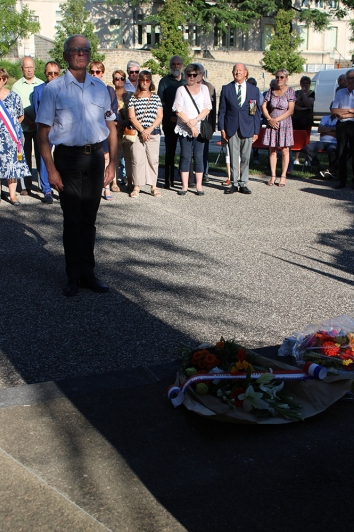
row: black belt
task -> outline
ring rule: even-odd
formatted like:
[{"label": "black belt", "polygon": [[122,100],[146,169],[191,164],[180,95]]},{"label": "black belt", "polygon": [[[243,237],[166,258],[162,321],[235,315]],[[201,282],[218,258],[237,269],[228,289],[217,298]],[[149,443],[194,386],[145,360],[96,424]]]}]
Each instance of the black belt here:
[{"label": "black belt", "polygon": [[95,151],[99,149],[103,146],[103,142],[98,142],[100,143],[91,144],[87,144],[83,146],[69,146],[62,144],[58,145],[57,148],[64,148],[70,150],[74,150],[79,151],[85,154],[90,154]]}]

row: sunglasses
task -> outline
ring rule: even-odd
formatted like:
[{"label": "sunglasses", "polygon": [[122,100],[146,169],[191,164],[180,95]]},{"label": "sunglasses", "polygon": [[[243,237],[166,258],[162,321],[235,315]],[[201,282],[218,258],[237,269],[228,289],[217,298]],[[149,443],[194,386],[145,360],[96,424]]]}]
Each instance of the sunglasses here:
[{"label": "sunglasses", "polygon": [[276,76],[276,79],[285,79],[285,76]]},{"label": "sunglasses", "polygon": [[139,70],[137,71],[130,71],[129,74],[139,74]]},{"label": "sunglasses", "polygon": [[354,77],[347,77],[346,80],[348,81],[352,81],[350,82],[354,81]]},{"label": "sunglasses", "polygon": [[70,48],[67,50],[65,51],[70,55],[77,55],[81,52],[84,55],[89,55],[91,50],[91,48],[89,47],[73,47],[75,48]]},{"label": "sunglasses", "polygon": [[90,70],[90,74],[99,74],[103,71],[100,70]]},{"label": "sunglasses", "polygon": [[4,77],[0,77],[1,80],[5,82],[6,82],[8,78]]},{"label": "sunglasses", "polygon": [[195,73],[191,73],[186,75],[189,77],[191,77],[195,78],[199,75]]},{"label": "sunglasses", "polygon": [[55,77],[59,76],[60,73],[56,71],[52,71],[54,72],[46,72],[45,75],[47,76],[51,75],[49,76],[53,76]]},{"label": "sunglasses", "polygon": [[116,77],[115,76],[114,81],[125,81],[125,78],[121,77]]}]

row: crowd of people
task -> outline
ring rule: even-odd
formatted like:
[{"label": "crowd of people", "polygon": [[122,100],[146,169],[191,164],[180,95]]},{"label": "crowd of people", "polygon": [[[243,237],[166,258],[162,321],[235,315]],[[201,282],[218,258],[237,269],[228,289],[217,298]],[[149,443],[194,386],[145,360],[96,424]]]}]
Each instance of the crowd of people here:
[{"label": "crowd of people", "polygon": [[[131,198],[137,198],[142,187],[148,186],[153,197],[162,196],[157,184],[161,131],[162,124],[166,147],[164,188],[169,189],[175,185],[175,154],[178,141],[180,145],[179,177],[182,185],[176,193],[184,197],[193,186],[197,196],[204,196],[203,183],[208,181],[208,163],[209,141],[216,129],[216,95],[214,86],[205,80],[203,64],[191,63],[184,68],[182,57],[173,56],[170,61],[170,73],[160,80],[157,92],[150,71],[141,69],[137,61],[128,61],[127,74],[120,68],[112,73],[113,88],[101,82],[106,69],[101,61],[90,62],[91,45],[83,35],[74,35],[65,40],[63,56],[69,66],[62,77],[58,63],[50,60],[45,66],[46,84],[35,76],[35,63],[31,57],[24,57],[20,64],[24,76],[14,84],[11,91],[5,87],[9,77],[5,69],[0,68],[0,177],[7,180],[11,205],[20,205],[15,191],[21,182],[20,196],[30,194],[32,185],[32,148],[34,150],[44,203],[53,204],[52,188],[58,191],[64,218],[63,240],[68,282],[62,292],[67,296],[76,295],[80,286],[99,292],[106,292],[109,288],[94,275],[95,220],[103,189],[106,201],[112,200],[112,192],[120,192],[119,179],[128,186]],[[218,116],[218,128],[226,145],[230,171],[224,194],[249,194],[249,167],[253,144],[258,138],[262,121],[265,126],[262,145],[269,148],[270,179],[267,186],[275,185],[277,157],[280,151],[282,159],[279,187],[284,187],[293,161],[291,151],[294,141],[294,130],[312,127],[314,94],[307,76],[300,78],[301,89],[296,92],[287,85],[289,73],[283,68],[277,71],[268,91],[262,94],[244,64],[236,63],[232,70],[233,80],[222,87]],[[331,115],[323,119],[319,127],[320,142],[306,147],[303,151],[310,164],[320,167],[316,152],[327,151],[330,163],[324,174],[333,175],[338,168],[340,188],[346,186],[347,159],[354,149],[354,69],[349,69],[331,105]],[[255,161],[258,155],[254,148],[253,154]]]},{"label": "crowd of people", "polygon": [[[214,85],[204,80],[204,66],[195,62],[184,67],[182,57],[175,56],[170,59],[170,74],[162,78],[156,91],[150,71],[142,70],[138,62],[132,60],[127,63],[127,74],[123,69],[115,70],[112,75],[113,87],[107,86],[115,121],[118,144],[117,168],[113,181],[105,187],[103,196],[108,202],[113,199],[112,193],[120,191],[120,185],[127,185],[131,198],[137,198],[142,187],[148,185],[154,197],[162,195],[157,186],[160,140],[162,131],[165,139],[165,188],[169,189],[175,185],[175,154],[178,141],[181,149],[179,172],[182,187],[177,193],[182,196],[191,188],[196,188],[196,195],[204,195],[202,184],[208,181],[209,155],[209,138],[202,134],[200,129],[204,120],[208,121],[212,134],[216,129],[216,95]],[[224,192],[230,194],[236,191],[251,193],[247,186],[249,161],[252,152],[254,164],[259,164],[257,147],[252,150],[252,144],[257,138],[262,121],[267,125],[262,143],[269,148],[269,168],[271,179],[266,183],[270,186],[275,185],[277,159],[280,151],[282,158],[279,187],[285,186],[287,175],[291,174],[294,164],[299,164],[300,150],[293,159],[291,148],[294,142],[293,130],[312,128],[315,93],[310,89],[311,79],[304,75],[300,81],[301,90],[295,91],[287,86],[288,76],[286,69],[279,69],[267,92],[261,93],[254,78],[248,76],[248,71],[244,64],[236,64],[232,72],[234,81],[222,88],[219,110],[219,129],[226,146],[229,177],[223,184],[231,187]],[[13,117],[13,126],[23,145],[22,161],[13,153],[13,168],[9,163],[9,131],[2,128],[6,156],[1,158],[2,174],[10,186],[10,200],[13,205],[20,205],[14,190],[21,188],[20,195],[30,195],[32,184],[32,148],[34,152],[44,203],[53,203],[52,189],[48,179],[48,172],[38,150],[36,120],[43,91],[48,83],[60,76],[60,67],[55,61],[49,61],[45,66],[46,83],[35,76],[35,63],[31,57],[24,57],[21,62],[23,76],[13,86],[10,92],[5,86],[9,75],[1,68],[0,100]],[[334,130],[328,152],[330,158],[328,167],[323,174],[333,176],[338,168],[339,155],[336,135]],[[323,169],[313,151],[327,151],[328,138],[321,138],[321,144],[311,145],[303,150],[308,163]],[[89,64],[88,70],[91,76],[101,80],[105,73],[105,66],[100,60]],[[331,128],[336,128],[338,119],[334,110],[325,120],[331,119]],[[347,88],[347,77],[343,74],[338,80],[338,89]],[[106,167],[109,161],[108,143],[105,138],[103,146]],[[326,134],[320,123],[319,134]],[[129,128],[134,135],[124,134]],[[19,96],[19,100],[14,97],[14,92]]]}]

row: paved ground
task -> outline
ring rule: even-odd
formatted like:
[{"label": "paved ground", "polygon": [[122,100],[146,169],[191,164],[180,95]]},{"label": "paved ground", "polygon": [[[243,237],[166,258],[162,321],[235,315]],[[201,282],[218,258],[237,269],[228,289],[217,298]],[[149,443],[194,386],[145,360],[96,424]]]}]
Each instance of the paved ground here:
[{"label": "paved ground", "polygon": [[277,346],[287,334],[300,329],[307,323],[353,311],[353,189],[333,190],[331,182],[289,179],[284,189],[264,186],[264,176],[251,178],[252,195],[223,195],[222,176],[213,176],[203,198],[191,193],[182,198],[173,191],[163,191],[162,198],[153,198],[146,192],[134,201],[125,193],[115,194],[113,202],[102,202],[97,222],[97,272],[112,288],[106,296],[82,290],[77,298],[67,299],[60,294],[65,279],[61,240],[61,212],[57,199],[52,207],[41,204],[39,193],[23,199],[19,209],[2,200],[0,207],[0,246],[2,275],[0,313],[0,502],[1,530],[12,531],[90,530],[143,531],[295,530],[352,529],[349,498],[353,495],[352,471],[354,461],[347,443],[351,441],[353,404],[341,401],[320,416],[301,424],[267,428],[215,425],[166,403],[165,387],[174,380],[178,347],[181,342],[191,344],[233,337],[250,348]]}]

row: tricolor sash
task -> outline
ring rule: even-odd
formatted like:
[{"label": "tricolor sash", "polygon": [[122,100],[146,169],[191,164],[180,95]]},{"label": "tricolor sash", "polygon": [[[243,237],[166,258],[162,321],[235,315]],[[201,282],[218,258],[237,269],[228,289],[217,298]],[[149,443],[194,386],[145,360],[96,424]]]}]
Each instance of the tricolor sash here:
[{"label": "tricolor sash", "polygon": [[17,147],[18,154],[17,156],[19,161],[23,160],[22,159],[22,152],[21,154],[22,145],[21,140],[22,136],[21,132],[19,137],[17,135],[14,122],[6,107],[0,99],[0,120],[2,120],[12,139],[16,143]]}]

